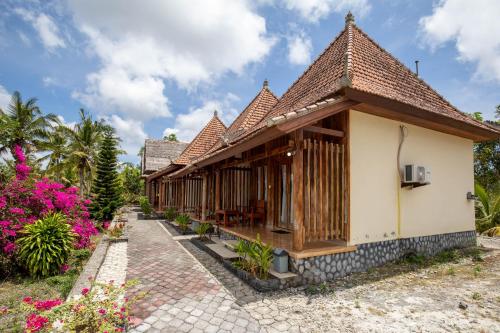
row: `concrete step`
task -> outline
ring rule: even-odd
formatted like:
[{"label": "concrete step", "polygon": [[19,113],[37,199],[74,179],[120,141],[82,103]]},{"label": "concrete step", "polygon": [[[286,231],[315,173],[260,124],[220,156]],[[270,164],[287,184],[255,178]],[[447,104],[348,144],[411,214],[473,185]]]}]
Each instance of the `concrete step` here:
[{"label": "concrete step", "polygon": [[234,251],[235,247],[239,242],[238,240],[226,240],[222,241],[223,245],[230,250]]},{"label": "concrete step", "polygon": [[269,271],[269,273],[277,278],[282,279],[286,279],[296,277],[297,275],[296,273],[290,272],[280,273],[276,271],[272,268],[270,268]]},{"label": "concrete step", "polygon": [[206,244],[207,247],[214,252],[219,256],[224,259],[232,259],[239,258],[239,255],[237,254],[233,251],[225,247],[224,245],[220,244]]}]

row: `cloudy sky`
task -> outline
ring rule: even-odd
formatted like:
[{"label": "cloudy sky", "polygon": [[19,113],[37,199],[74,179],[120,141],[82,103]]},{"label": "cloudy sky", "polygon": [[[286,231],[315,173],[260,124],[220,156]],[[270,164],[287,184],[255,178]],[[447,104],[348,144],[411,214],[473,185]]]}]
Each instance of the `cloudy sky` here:
[{"label": "cloudy sky", "polygon": [[227,125],[244,108],[259,90],[264,79],[268,79],[272,90],[280,96],[343,28],[345,14],[349,9],[354,13],[357,25],[406,65],[413,69],[415,59],[420,60],[420,76],[458,108],[466,112],[480,112],[492,120],[495,107],[500,101],[500,0],[443,0],[439,1],[379,0],[171,0],[126,1],[116,0],[23,1],[2,0],[0,4],[0,108],[7,104],[13,91],[18,90],[25,97],[37,97],[43,111],[59,114],[69,123],[77,119],[79,107],[87,109],[96,117],[106,118],[116,128],[128,153],[122,159],[137,162],[136,154],[146,137],[159,138],[174,131],[181,140],[189,141],[211,116],[216,108]]}]

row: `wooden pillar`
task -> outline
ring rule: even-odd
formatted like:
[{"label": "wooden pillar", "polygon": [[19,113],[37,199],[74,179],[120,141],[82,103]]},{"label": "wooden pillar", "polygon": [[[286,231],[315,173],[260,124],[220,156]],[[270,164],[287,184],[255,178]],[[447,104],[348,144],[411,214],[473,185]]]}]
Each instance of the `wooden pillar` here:
[{"label": "wooden pillar", "polygon": [[145,183],[145,190],[144,194],[148,199],[151,203],[151,199],[150,192],[151,184],[146,178]]},{"label": "wooden pillar", "polygon": [[164,196],[163,194],[164,184],[163,177],[160,178],[159,193],[159,201],[158,210],[161,211],[162,211],[163,207],[163,200]]},{"label": "wooden pillar", "polygon": [[218,170],[216,171],[215,172],[215,210],[220,210],[221,189],[220,182],[220,171]]},{"label": "wooden pillar", "polygon": [[207,187],[208,179],[208,175],[205,173],[203,173],[202,178],[202,189],[201,193],[202,197],[201,204],[201,219],[202,221],[206,221],[207,217],[207,195],[208,195],[207,191],[208,185]]},{"label": "wooden pillar", "polygon": [[292,167],[293,169],[293,184],[294,198],[293,202],[294,218],[293,245],[293,249],[299,251],[303,249],[304,241],[304,190],[303,186],[304,182],[303,165],[304,158],[303,157],[303,130],[301,129],[296,131],[295,136],[295,153],[293,157]]},{"label": "wooden pillar", "polygon": [[185,199],[185,180],[183,177],[181,180],[180,198],[181,200],[180,212],[184,213],[184,211],[185,203],[184,205]]},{"label": "wooden pillar", "polygon": [[267,215],[266,224],[269,223],[274,226],[274,217],[275,215],[274,210],[276,197],[275,192],[275,168],[273,162],[272,157],[269,157],[267,163],[267,169],[268,177],[267,175],[268,196],[267,211]]}]

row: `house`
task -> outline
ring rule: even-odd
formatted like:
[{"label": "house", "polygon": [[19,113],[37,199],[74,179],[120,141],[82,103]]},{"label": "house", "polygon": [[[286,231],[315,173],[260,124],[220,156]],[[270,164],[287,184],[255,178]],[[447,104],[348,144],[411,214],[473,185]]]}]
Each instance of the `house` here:
[{"label": "house", "polygon": [[[162,194],[183,200],[198,200],[201,221],[223,220],[220,227],[221,238],[255,240],[258,233],[264,242],[288,251],[290,269],[300,275],[303,282],[317,282],[339,277],[396,259],[410,252],[433,254],[444,249],[475,244],[474,206],[473,142],[499,138],[499,130],[475,120],[458,110],[415,74],[382,48],[355,25],[353,16],[349,13],[346,17],[345,27],[325,50],[279,99],[269,97],[257,113],[251,103],[213,146],[184,165],[163,176],[166,183],[181,182],[182,191]],[[195,192],[184,190],[191,179],[198,179]],[[186,211],[186,204],[174,204],[175,209]],[[255,218],[252,224],[247,218],[253,214]]]},{"label": "house", "polygon": [[144,177],[170,165],[172,161],[176,160],[189,143],[165,140],[147,139],[145,141],[143,152],[141,158],[141,175]]}]

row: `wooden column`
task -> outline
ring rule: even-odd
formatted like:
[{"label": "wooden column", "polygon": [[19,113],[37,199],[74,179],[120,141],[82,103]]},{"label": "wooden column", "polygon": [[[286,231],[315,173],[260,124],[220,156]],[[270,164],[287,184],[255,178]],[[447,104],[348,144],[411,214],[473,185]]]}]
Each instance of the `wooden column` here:
[{"label": "wooden column", "polygon": [[146,178],[145,183],[145,187],[144,194],[149,200],[151,203],[151,199],[150,192],[151,184]]},{"label": "wooden column", "polygon": [[267,169],[268,177],[267,175],[268,196],[267,211],[267,215],[266,224],[269,223],[273,226],[274,224],[274,217],[275,215],[274,210],[276,197],[275,194],[275,169],[272,157],[269,157],[267,163]]},{"label": "wooden column", "polygon": [[303,140],[304,138],[302,129],[296,131],[295,136],[295,153],[293,157],[292,167],[293,171],[293,185],[294,197],[293,204],[294,216],[293,249],[299,251],[303,249],[304,241],[304,190],[303,186],[304,182],[303,166],[304,162],[303,151]]},{"label": "wooden column", "polygon": [[180,194],[181,201],[180,212],[184,213],[185,203],[185,179],[183,178],[180,185],[181,185]]},{"label": "wooden column", "polygon": [[220,171],[216,170],[218,171],[215,171],[215,210],[220,210],[221,189],[220,182]]},{"label": "wooden column", "polygon": [[207,217],[207,198],[208,192],[207,194],[208,185],[207,187],[208,179],[208,175],[205,173],[203,173],[202,178],[202,191],[201,196],[202,194],[201,207],[201,219],[202,221],[206,221]]}]

